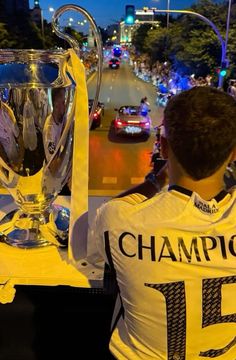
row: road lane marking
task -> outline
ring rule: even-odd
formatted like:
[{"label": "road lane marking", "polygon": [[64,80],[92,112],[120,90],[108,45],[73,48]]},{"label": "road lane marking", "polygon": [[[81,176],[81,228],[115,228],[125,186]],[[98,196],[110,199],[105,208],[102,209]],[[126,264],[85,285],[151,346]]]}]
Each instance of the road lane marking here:
[{"label": "road lane marking", "polygon": [[87,84],[88,83],[92,81],[91,80],[95,77],[96,73],[95,71],[88,77],[90,78],[86,79]]},{"label": "road lane marking", "polygon": [[117,177],[103,177],[102,183],[105,184],[116,184],[117,182]]},{"label": "road lane marking", "polygon": [[132,185],[137,184],[139,184],[143,182],[144,181],[143,177],[132,177],[130,180],[130,181]]},{"label": "road lane marking", "polygon": [[111,102],[110,101],[110,97],[107,98],[107,103]]},{"label": "road lane marking", "polygon": [[112,88],[114,87],[110,86],[110,90],[112,90]]}]

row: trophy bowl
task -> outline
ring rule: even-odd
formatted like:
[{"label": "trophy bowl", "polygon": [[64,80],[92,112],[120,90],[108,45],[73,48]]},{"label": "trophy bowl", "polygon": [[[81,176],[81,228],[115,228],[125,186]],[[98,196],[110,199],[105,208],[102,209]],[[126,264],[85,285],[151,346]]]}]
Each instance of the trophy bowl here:
[{"label": "trophy bowl", "polygon": [[[78,12],[87,18],[94,35],[98,52],[97,83],[93,105],[88,120],[88,125],[92,123],[93,113],[96,108],[100,89],[102,69],[102,44],[99,30],[92,16],[83,8],[76,5],[71,4],[62,6],[55,11],[52,21],[52,26],[55,33],[70,44],[71,48],[66,50],[0,49],[0,182],[9,192],[18,208],[5,216],[0,222],[0,240],[15,247],[28,249],[51,245],[66,247],[68,243],[69,230],[70,222],[70,212],[67,208],[54,204],[54,200],[67,182],[78,175],[75,171],[77,164],[73,163],[73,138],[78,135],[78,121],[86,122],[88,118],[79,118],[75,109],[81,105],[81,101],[88,102],[85,74],[82,63],[79,59],[80,48],[77,42],[74,38],[60,30],[59,23],[59,17],[67,11],[73,11]],[[82,135],[88,140],[89,125]],[[77,190],[82,194],[86,194],[85,188]],[[74,206],[71,218],[74,219]]]},{"label": "trophy bowl", "polygon": [[0,179],[2,184],[10,193],[19,209],[6,216],[0,223],[0,239],[13,246],[27,248],[56,244],[60,246],[66,246],[68,241],[69,210],[60,206],[52,204],[58,194],[69,179],[72,165],[73,131],[75,100],[75,83],[66,69],[69,56],[68,51],[21,50],[0,50]]}]

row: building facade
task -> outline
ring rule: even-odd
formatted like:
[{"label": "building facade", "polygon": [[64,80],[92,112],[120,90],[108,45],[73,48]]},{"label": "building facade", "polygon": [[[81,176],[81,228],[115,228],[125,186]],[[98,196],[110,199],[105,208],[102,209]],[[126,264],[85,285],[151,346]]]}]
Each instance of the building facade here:
[{"label": "building facade", "polygon": [[159,26],[159,21],[157,21],[157,18],[158,14],[155,14],[155,10],[157,10],[156,8],[152,8],[144,7],[141,9],[135,9],[135,20],[134,24],[130,25],[131,24],[126,24],[125,21],[121,21],[120,24],[120,44],[124,44],[128,45],[132,43],[132,36],[134,32],[140,25],[145,23],[145,24],[149,23],[155,25],[155,26]]},{"label": "building facade", "polygon": [[7,21],[12,19],[10,18],[14,18],[20,12],[22,12],[29,13],[30,9],[29,8],[29,0],[0,0],[0,10],[1,8],[0,15],[0,21],[4,23],[9,22]]},{"label": "building facade", "polygon": [[8,0],[4,1],[1,1],[1,11],[4,11],[7,16],[11,16],[16,14],[17,12],[21,11],[25,12],[29,12],[29,0]]}]

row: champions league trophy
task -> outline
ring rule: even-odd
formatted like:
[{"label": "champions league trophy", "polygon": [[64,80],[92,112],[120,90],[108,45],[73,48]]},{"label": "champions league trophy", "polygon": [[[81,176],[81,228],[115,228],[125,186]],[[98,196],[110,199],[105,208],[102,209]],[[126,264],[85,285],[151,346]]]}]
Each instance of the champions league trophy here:
[{"label": "champions league trophy", "polygon": [[79,6],[73,5],[66,5],[61,7],[55,12],[52,23],[55,33],[60,37],[68,41],[72,48],[68,50],[23,50],[0,49],[0,182],[9,192],[13,198],[18,208],[5,216],[0,223],[0,239],[10,245],[20,248],[35,248],[54,244],[58,246],[67,246],[70,214],[68,209],[53,203],[58,194],[71,177],[74,129],[77,119],[75,114],[77,85],[73,70],[73,62],[71,62],[71,51],[78,60],[79,56],[79,47],[76,41],[67,34],[61,32],[58,26],[60,16],[67,11],[76,11],[82,13],[88,20],[93,31],[96,42],[98,54],[98,70],[96,94],[90,118],[96,106],[100,89],[102,62],[102,47],[97,26],[88,12]]}]

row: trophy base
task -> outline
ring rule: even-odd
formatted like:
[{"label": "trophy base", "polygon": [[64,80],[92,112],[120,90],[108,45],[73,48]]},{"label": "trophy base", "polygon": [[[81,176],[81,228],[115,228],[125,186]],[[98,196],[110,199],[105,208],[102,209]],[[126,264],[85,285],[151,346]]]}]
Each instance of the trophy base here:
[{"label": "trophy base", "polygon": [[35,215],[26,215],[20,210],[15,210],[6,215],[0,222],[0,241],[12,246],[25,249],[30,249],[54,245],[60,247],[67,247],[68,245],[69,225],[70,213],[69,209],[59,205],[53,205],[47,222],[42,222],[42,219],[37,218]]}]

